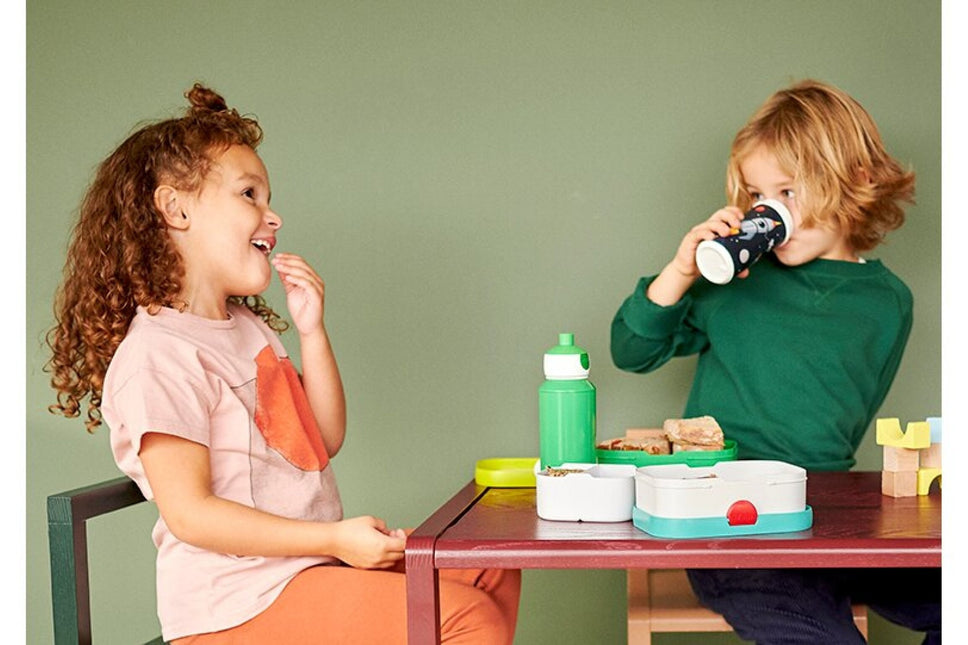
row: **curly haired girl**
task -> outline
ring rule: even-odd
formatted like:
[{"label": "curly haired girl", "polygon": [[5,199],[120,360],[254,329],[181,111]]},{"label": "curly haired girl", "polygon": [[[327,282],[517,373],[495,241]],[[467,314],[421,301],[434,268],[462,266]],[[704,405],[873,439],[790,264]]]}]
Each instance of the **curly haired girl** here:
[{"label": "curly haired girl", "polygon": [[[263,134],[256,120],[239,114],[212,90],[197,84],[186,94],[191,104],[184,116],[146,125],[130,136],[101,164],[79,211],[56,304],[56,324],[47,337],[53,353],[49,365],[58,402],[50,410],[72,418],[81,414],[81,402],[88,397],[86,424],[89,431],[106,422],[116,463],[158,507],[159,518],[152,534],[156,547],[158,612],[164,640],[178,644],[406,642],[405,576],[402,570],[406,533],[371,515],[345,519],[331,462],[345,438],[346,412],[342,382],[324,321],[325,283],[300,255],[273,252],[283,220],[271,207],[268,173],[256,151]],[[447,571],[440,581],[442,638],[447,643],[512,643],[520,590],[520,571]],[[276,333],[288,327],[260,296],[270,283],[273,267],[283,283],[289,314],[299,338],[302,374],[297,373]]]},{"label": "curly haired girl", "polygon": [[[184,310],[185,303],[178,300],[184,277],[183,263],[175,248],[161,212],[155,207],[155,187],[165,183],[181,186],[186,191],[198,190],[212,163],[208,151],[240,144],[255,149],[262,140],[263,133],[256,120],[241,116],[212,91],[197,83],[187,95],[193,105],[183,118],[166,120],[134,132],[101,164],[83,201],[68,252],[63,281],[55,305],[57,325],[47,336],[53,353],[48,365],[59,402],[51,408],[69,417],[79,416],[82,400],[90,394],[86,425],[91,432],[101,424],[100,406],[104,375],[139,306],[153,312],[164,306]],[[287,326],[258,295],[232,298],[262,317],[274,330],[283,331]]]}]

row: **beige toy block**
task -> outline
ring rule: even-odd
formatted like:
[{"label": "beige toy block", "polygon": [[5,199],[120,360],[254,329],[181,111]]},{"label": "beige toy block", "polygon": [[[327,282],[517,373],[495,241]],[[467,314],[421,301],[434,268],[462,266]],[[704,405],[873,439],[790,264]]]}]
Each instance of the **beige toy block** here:
[{"label": "beige toy block", "polygon": [[926,469],[931,468],[935,468],[940,469],[942,466],[942,458],[941,454],[942,450],[942,443],[933,443],[928,447],[920,450],[920,468]]},{"label": "beige toy block", "polygon": [[903,448],[886,445],[883,448],[883,466],[882,470],[893,472],[916,471],[920,468],[920,451],[908,448]]},{"label": "beige toy block", "polygon": [[882,494],[887,496],[896,497],[913,497],[917,495],[918,491],[918,475],[917,471],[904,471],[900,472],[882,471]]},{"label": "beige toy block", "polygon": [[919,449],[928,447],[931,443],[931,436],[930,423],[926,421],[920,422],[911,422],[907,424],[906,431],[902,432],[899,419],[895,418],[876,419],[876,441],[877,445]]},{"label": "beige toy block", "polygon": [[923,468],[917,471],[917,491],[918,495],[928,495],[932,482],[937,478],[941,476],[941,468]]}]

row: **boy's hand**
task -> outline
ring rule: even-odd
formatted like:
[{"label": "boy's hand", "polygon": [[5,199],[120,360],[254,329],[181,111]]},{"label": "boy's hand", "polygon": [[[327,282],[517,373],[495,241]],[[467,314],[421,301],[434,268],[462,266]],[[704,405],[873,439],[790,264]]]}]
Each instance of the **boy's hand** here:
[{"label": "boy's hand", "polygon": [[288,310],[300,335],[307,335],[322,328],[324,311],[325,285],[323,281],[302,257],[289,253],[278,253],[273,256],[271,262],[278,272],[286,294]]},{"label": "boy's hand", "polygon": [[743,213],[738,207],[726,206],[716,212],[708,219],[692,228],[684,237],[671,264],[673,268],[685,277],[693,279],[698,278],[700,274],[695,259],[697,247],[703,241],[730,235],[731,229],[738,228],[744,217]]},{"label": "boy's hand", "polygon": [[384,569],[392,566],[404,557],[404,550],[406,542],[406,533],[401,529],[388,530],[383,520],[369,516],[362,516],[341,521],[335,525],[339,533],[338,543],[340,548],[333,555],[350,566],[369,569]]},{"label": "boy's hand", "polygon": [[[661,306],[670,306],[678,302],[701,275],[695,260],[697,247],[703,241],[730,234],[732,228],[738,228],[745,215],[738,207],[728,206],[718,210],[706,220],[692,228],[683,238],[674,257],[649,285],[645,294],[648,299]],[[745,278],[748,274],[748,270],[744,270],[738,277]]]}]

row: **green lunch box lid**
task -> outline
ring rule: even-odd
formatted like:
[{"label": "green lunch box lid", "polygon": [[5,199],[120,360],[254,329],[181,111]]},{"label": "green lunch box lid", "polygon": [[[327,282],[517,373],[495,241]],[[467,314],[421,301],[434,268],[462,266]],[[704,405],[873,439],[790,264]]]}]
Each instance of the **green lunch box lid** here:
[{"label": "green lunch box lid", "polygon": [[683,451],[667,455],[654,455],[637,450],[616,450],[596,449],[596,455],[598,463],[609,464],[632,464],[638,467],[653,465],[683,463],[693,466],[710,466],[720,461],[731,461],[737,459],[737,443],[733,440],[725,439],[723,450],[713,451]]}]

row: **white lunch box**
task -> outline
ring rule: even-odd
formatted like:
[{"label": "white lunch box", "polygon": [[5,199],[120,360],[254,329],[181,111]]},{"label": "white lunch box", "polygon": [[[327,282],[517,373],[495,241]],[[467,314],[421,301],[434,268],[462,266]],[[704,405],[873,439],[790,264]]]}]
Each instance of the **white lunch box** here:
[{"label": "white lunch box", "polygon": [[548,475],[547,470],[535,468],[537,513],[540,518],[548,520],[598,522],[620,522],[631,520],[635,494],[635,465],[577,464],[566,463],[557,468],[582,471],[555,476]]},{"label": "white lunch box", "polygon": [[709,467],[691,467],[685,464],[675,464],[639,467],[635,474],[635,507],[633,511],[633,523],[643,531],[659,537],[703,537],[798,531],[812,526],[812,510],[806,504],[806,471],[800,467],[780,461],[762,460],[721,461]]}]

